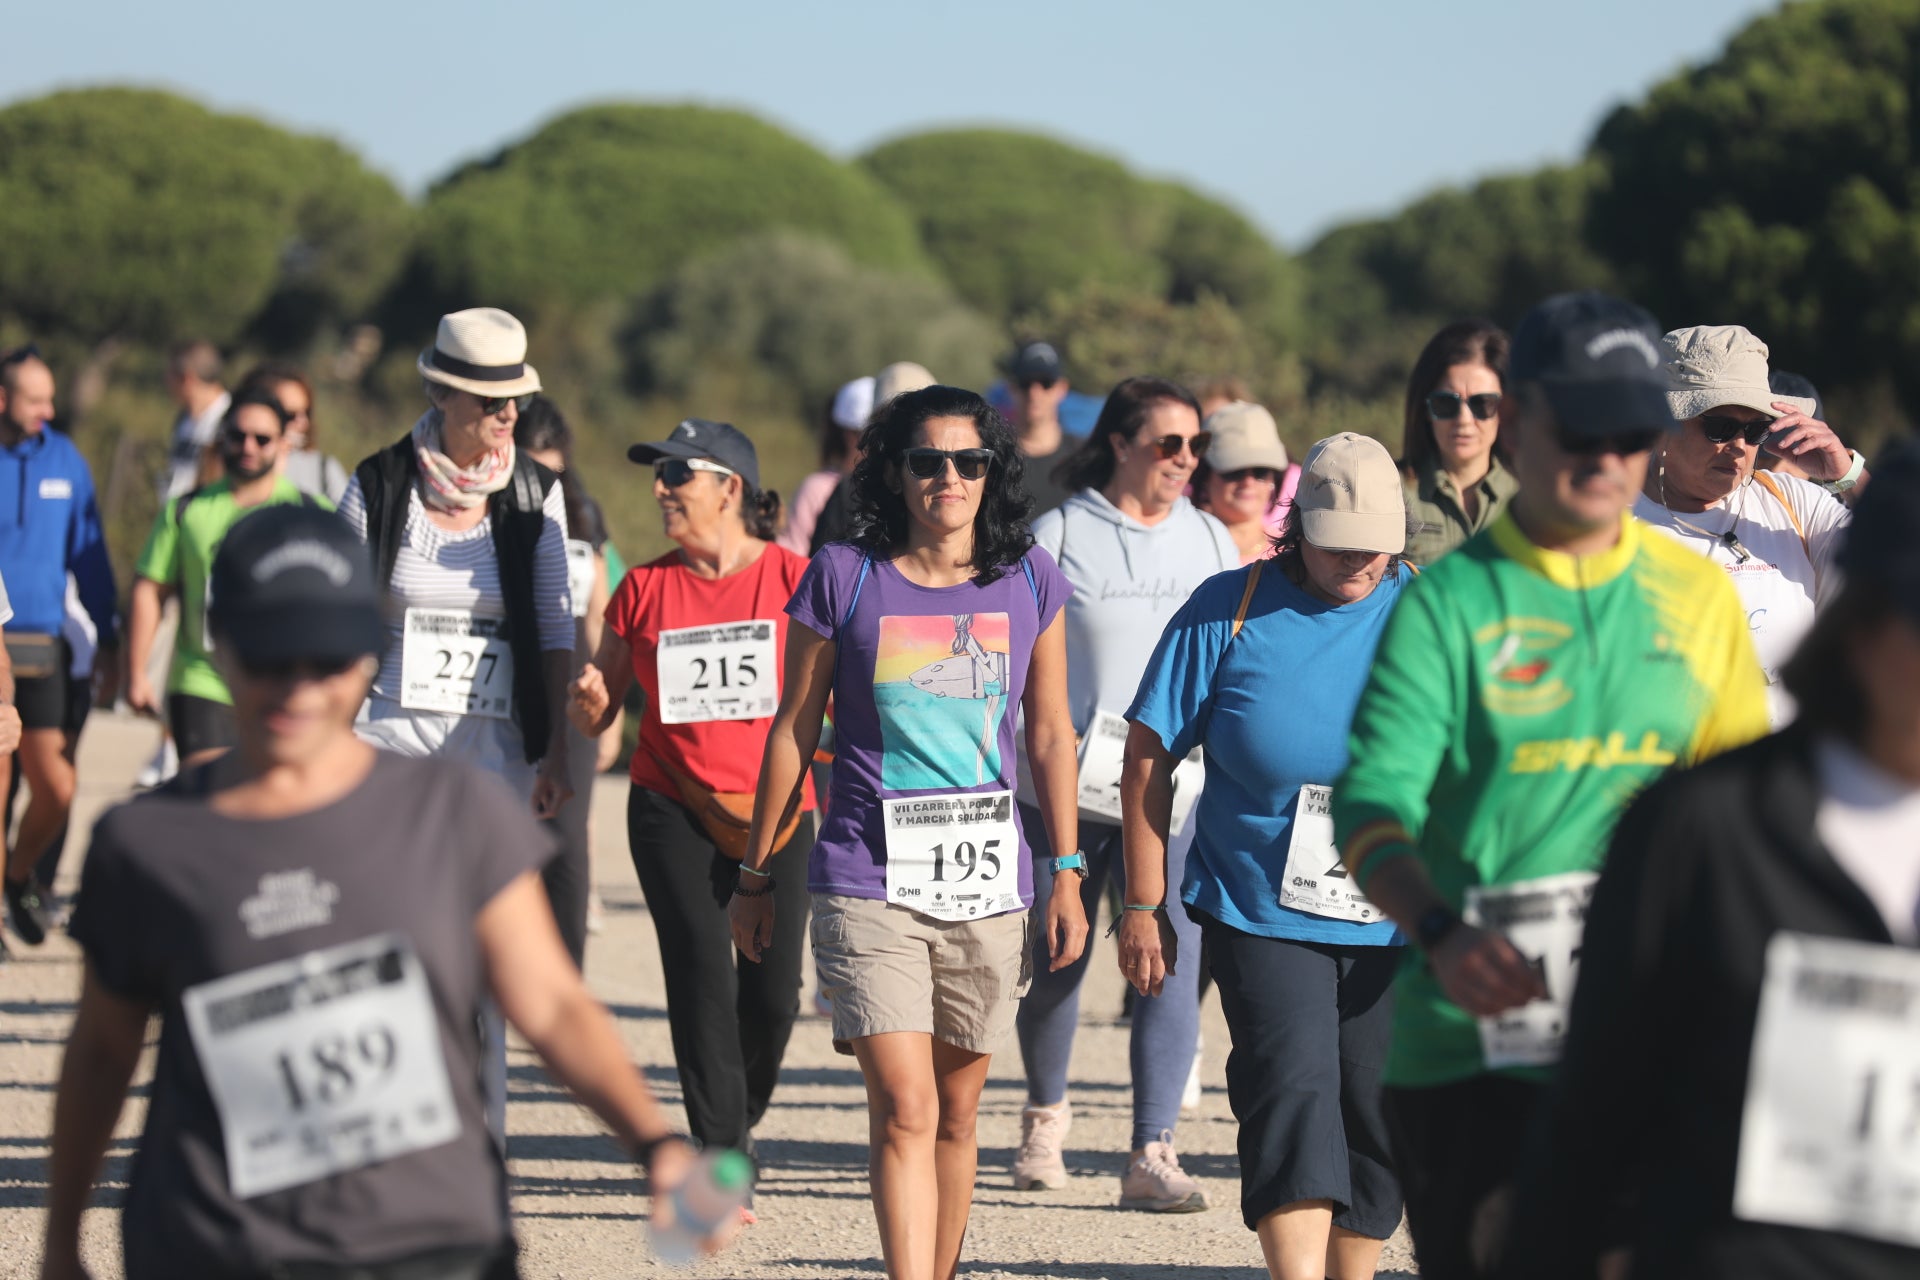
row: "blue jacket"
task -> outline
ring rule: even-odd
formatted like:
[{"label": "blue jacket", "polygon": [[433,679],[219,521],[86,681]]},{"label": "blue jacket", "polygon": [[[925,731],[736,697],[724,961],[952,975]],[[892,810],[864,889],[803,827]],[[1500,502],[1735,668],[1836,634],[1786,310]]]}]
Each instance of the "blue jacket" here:
[{"label": "blue jacket", "polygon": [[65,435],[45,427],[11,447],[0,447],[0,573],[16,614],[7,629],[58,634],[65,614],[67,572],[73,572],[82,602],[94,622],[103,647],[117,643],[117,593],[90,471],[81,453]]}]

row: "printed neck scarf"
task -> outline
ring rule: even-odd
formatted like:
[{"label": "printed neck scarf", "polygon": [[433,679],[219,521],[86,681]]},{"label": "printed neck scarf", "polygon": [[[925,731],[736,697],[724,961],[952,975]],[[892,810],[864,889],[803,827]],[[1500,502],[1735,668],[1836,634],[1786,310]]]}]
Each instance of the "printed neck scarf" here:
[{"label": "printed neck scarf", "polygon": [[490,495],[504,489],[512,477],[515,458],[514,446],[490,452],[470,468],[458,468],[443,450],[443,415],[436,408],[422,415],[411,430],[421,483],[421,497],[427,505],[445,513],[455,513],[484,504]]}]

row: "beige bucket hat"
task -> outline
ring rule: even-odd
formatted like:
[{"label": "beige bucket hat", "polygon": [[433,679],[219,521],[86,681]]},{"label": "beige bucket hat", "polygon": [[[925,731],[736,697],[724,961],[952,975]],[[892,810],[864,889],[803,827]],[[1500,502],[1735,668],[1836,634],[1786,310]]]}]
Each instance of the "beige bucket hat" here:
[{"label": "beige bucket hat", "polygon": [[425,379],[485,398],[511,397],[541,391],[541,383],[536,370],[526,362],[527,339],[524,327],[516,317],[499,308],[473,308],[444,315],[440,320],[434,346],[423,352],[416,365]]},{"label": "beige bucket hat", "polygon": [[872,409],[879,409],[900,395],[935,385],[936,379],[925,367],[913,362],[897,362],[884,367],[874,378]]},{"label": "beige bucket hat", "polygon": [[1248,401],[1234,401],[1216,410],[1205,419],[1202,428],[1212,436],[1205,460],[1211,472],[1222,474],[1254,467],[1268,467],[1283,473],[1291,463],[1272,414],[1262,406]]},{"label": "beige bucket hat", "polygon": [[1744,406],[1771,418],[1780,416],[1773,404],[1784,401],[1811,415],[1817,403],[1810,399],[1779,394],[1769,388],[1768,346],[1741,325],[1685,327],[1668,333],[1663,338],[1669,384],[1668,401],[1675,420],[1687,421],[1725,405]]},{"label": "beige bucket hat", "polygon": [[1407,524],[1405,502],[1400,473],[1388,451],[1376,440],[1348,431],[1318,441],[1307,454],[1295,499],[1306,540],[1322,550],[1360,551],[1398,555],[1405,551]]}]

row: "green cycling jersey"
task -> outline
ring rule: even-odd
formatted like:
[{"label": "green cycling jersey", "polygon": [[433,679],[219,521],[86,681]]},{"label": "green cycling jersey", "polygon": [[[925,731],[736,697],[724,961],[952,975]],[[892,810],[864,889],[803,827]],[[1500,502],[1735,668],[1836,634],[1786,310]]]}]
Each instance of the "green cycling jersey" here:
[{"label": "green cycling jersey", "polygon": [[[1431,567],[1408,588],[1386,630],[1352,725],[1349,766],[1333,789],[1333,819],[1345,861],[1361,886],[1394,857],[1419,857],[1440,894],[1458,911],[1472,886],[1505,885],[1573,872],[1597,871],[1616,819],[1629,799],[1671,765],[1691,763],[1767,732],[1764,684],[1741,608],[1725,574],[1704,557],[1655,535],[1628,515],[1615,548],[1581,558],[1536,547],[1508,514]],[[1384,1079],[1400,1086],[1437,1085],[1486,1070],[1476,1020],[1445,997],[1422,956],[1411,948],[1396,981],[1395,1029]],[[1540,1067],[1506,1068],[1522,1078],[1545,1078]]]}]

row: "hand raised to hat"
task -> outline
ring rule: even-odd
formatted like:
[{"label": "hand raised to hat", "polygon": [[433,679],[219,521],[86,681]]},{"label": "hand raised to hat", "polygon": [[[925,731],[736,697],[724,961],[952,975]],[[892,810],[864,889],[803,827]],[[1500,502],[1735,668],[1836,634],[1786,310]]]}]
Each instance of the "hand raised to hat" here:
[{"label": "hand raised to hat", "polygon": [[1827,424],[1785,402],[1775,402],[1772,407],[1782,413],[1773,423],[1774,434],[1764,447],[1775,455],[1796,463],[1817,481],[1835,481],[1844,478],[1852,466],[1852,454]]}]

